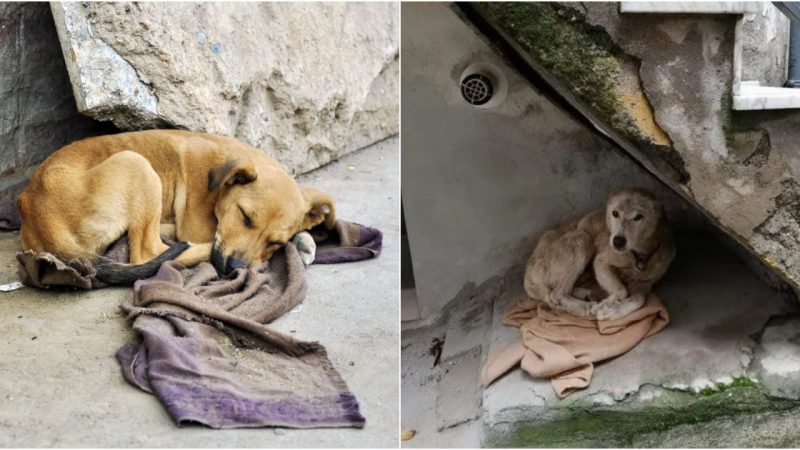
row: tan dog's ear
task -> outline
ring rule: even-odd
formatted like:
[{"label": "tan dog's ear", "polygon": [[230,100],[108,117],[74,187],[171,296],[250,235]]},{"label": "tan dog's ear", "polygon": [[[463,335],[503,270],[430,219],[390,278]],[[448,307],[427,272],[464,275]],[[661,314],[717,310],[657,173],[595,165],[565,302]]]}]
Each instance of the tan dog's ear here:
[{"label": "tan dog's ear", "polygon": [[303,196],[307,202],[308,208],[303,224],[303,229],[310,229],[319,224],[324,222],[325,228],[329,230],[334,228],[335,220],[335,206],[333,200],[328,196],[311,187],[302,191]]},{"label": "tan dog's ear", "polygon": [[212,168],[208,173],[208,191],[214,191],[223,184],[233,185],[234,184],[246,184],[255,180],[257,176],[253,162],[249,160],[244,160],[239,159],[235,160],[231,160],[221,165]]}]

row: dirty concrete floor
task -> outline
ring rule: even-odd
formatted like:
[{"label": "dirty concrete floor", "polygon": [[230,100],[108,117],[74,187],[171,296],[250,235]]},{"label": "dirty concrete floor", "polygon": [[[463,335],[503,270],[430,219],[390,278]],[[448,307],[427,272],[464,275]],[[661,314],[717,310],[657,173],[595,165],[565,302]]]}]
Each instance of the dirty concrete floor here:
[{"label": "dirty concrete floor", "polygon": [[[396,447],[398,437],[399,293],[399,142],[395,136],[299,178],[301,186],[314,186],[337,199],[337,213],[341,218],[379,228],[384,232],[383,252],[378,259],[348,264],[312,266],[307,270],[309,291],[300,311],[287,314],[269,327],[306,340],[317,340],[324,344],[332,361],[359,400],[367,421],[365,429],[320,429],[315,430],[265,429],[214,430],[198,426],[176,427],[156,398],[125,383],[114,355],[121,346],[134,338],[117,307],[130,290],[121,287],[86,292],[58,293],[25,288],[0,295],[0,447],[10,447]],[[18,232],[0,233],[0,284],[17,280],[13,255],[19,249]]]},{"label": "dirty concrete floor", "polygon": [[[800,399],[800,334],[795,326],[799,318],[797,305],[786,300],[781,293],[765,285],[711,234],[679,235],[676,262],[656,289],[670,312],[671,322],[664,331],[647,339],[626,354],[596,366],[590,387],[559,401],[548,380],[537,380],[515,369],[484,390],[479,385],[479,374],[488,355],[519,339],[519,330],[501,325],[502,316],[524,294],[520,273],[510,273],[500,287],[486,290],[495,294],[487,300],[479,289],[461,305],[451,305],[440,322],[419,328],[404,322],[402,341],[402,429],[417,429],[416,438],[403,443],[403,447],[454,446],[472,447],[504,441],[520,424],[540,425],[568,418],[570,412],[614,408],[617,412],[662,407],[673,392],[697,392],[743,378],[754,379],[771,397]],[[775,412],[776,420],[738,418],[732,427],[751,430],[747,433],[705,432],[725,428],[727,418],[712,421],[645,436],[651,446],[680,444],[682,437],[697,435],[690,445],[709,446],[725,442],[730,446],[748,446],[748,439],[763,443],[786,416]],[[439,364],[435,366],[431,350],[434,339],[444,339]],[[784,426],[781,442],[800,442],[800,433]],[[570,442],[568,437],[562,445],[605,446],[602,442]],[[487,319],[475,322],[476,311],[481,311]],[[462,386],[457,396],[452,396],[452,385]],[[447,341],[458,340],[457,351]]]}]

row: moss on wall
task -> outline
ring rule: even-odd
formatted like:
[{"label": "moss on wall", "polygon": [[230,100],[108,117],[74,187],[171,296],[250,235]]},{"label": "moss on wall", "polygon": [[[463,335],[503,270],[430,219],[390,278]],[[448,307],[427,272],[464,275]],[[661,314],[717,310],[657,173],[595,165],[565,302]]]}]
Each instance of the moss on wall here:
[{"label": "moss on wall", "polygon": [[482,3],[477,7],[489,20],[499,26],[527,50],[540,63],[559,79],[568,81],[571,88],[578,97],[604,115],[616,121],[625,120],[620,115],[622,106],[615,92],[621,70],[620,63],[613,54],[590,38],[571,23],[569,11],[549,3],[500,3]]},{"label": "moss on wall", "polygon": [[651,106],[639,83],[637,74],[624,73],[623,64],[638,66],[638,61],[626,54],[621,49],[602,28],[589,25],[580,11],[557,3],[523,2],[478,3],[477,9],[485,19],[502,30],[521,47],[534,60],[575,94],[579,101],[591,108],[613,128],[638,145],[644,155],[653,162],[662,161],[674,170],[676,182],[686,183],[689,177],[682,159],[673,147],[669,137],[657,123]]}]

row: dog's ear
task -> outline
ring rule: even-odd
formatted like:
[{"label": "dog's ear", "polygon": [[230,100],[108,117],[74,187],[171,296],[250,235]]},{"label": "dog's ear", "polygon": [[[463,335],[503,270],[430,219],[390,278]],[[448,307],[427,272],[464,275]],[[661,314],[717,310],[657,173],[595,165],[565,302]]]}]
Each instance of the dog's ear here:
[{"label": "dog's ear", "polygon": [[208,190],[212,192],[224,184],[232,185],[235,184],[246,184],[255,180],[257,176],[253,162],[249,160],[236,159],[228,161],[221,165],[211,168],[208,173]]},{"label": "dog's ear", "polygon": [[324,222],[325,229],[333,229],[335,222],[335,205],[332,199],[328,196],[313,188],[303,189],[302,193],[308,207],[303,224],[303,229],[308,230],[319,224]]}]

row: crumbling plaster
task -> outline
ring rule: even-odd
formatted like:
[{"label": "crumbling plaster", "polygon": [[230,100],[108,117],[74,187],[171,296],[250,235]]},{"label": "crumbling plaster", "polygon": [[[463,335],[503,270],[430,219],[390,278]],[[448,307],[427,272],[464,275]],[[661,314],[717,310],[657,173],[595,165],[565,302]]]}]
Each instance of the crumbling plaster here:
[{"label": "crumbling plaster", "polygon": [[[699,206],[714,222],[795,286],[800,286],[800,260],[796,255],[800,249],[799,198],[795,193],[800,160],[795,150],[800,139],[800,111],[757,111],[735,112],[731,111],[731,92],[735,15],[645,14],[621,14],[616,3],[588,2],[579,4],[545,4],[521,6],[506,3],[488,5],[488,19],[519,44],[535,60],[542,62],[541,49],[528,40],[524,28],[546,16],[551,19],[549,25],[560,33],[576,33],[599,49],[598,58],[615,58],[620,70],[606,73],[612,89],[597,93],[585,91],[584,79],[559,76],[559,66],[542,64],[584,102],[593,95],[614,96],[620,103],[631,93],[627,79],[637,78],[653,112],[655,122],[672,144],[660,154],[664,158],[677,156],[686,177],[678,180],[665,177],[671,187]],[[647,132],[635,121],[629,121],[623,127],[617,112],[594,107],[594,111],[607,123],[640,146],[639,152],[650,157],[654,154],[640,138]],[[575,53],[569,48],[551,48],[547,51],[563,51],[567,61],[559,64],[584,64],[582,59],[568,60]],[[512,16],[509,9],[518,9]]]}]

